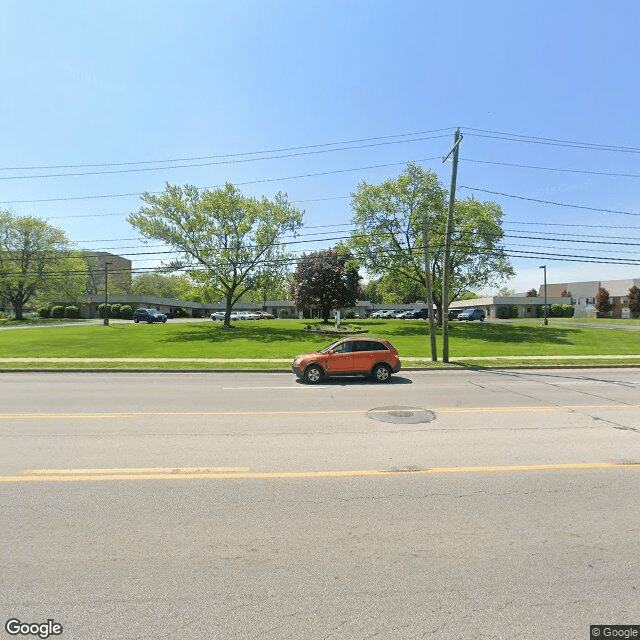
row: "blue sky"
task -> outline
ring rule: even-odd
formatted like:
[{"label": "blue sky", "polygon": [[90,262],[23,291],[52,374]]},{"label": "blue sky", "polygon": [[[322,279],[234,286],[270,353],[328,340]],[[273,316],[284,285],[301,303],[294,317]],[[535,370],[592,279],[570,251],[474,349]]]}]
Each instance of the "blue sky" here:
[{"label": "blue sky", "polygon": [[[4,0],[0,6],[0,206],[17,214],[34,214],[65,230],[76,246],[128,255],[139,270],[153,266],[158,259],[142,246],[125,218],[141,204],[137,193],[162,190],[166,182],[210,187],[233,181],[248,195],[272,195],[281,189],[305,212],[305,224],[304,239],[319,242],[290,246],[294,252],[336,244],[328,239],[347,235],[351,216],[349,197],[361,179],[374,183],[399,174],[407,160],[420,161],[449,184],[451,165],[442,163],[458,126],[462,133],[457,196],[499,201],[505,214],[506,246],[513,255],[518,276],[508,285],[520,292],[541,283],[540,264],[547,264],[549,282],[640,277],[640,264],[594,264],[570,256],[640,261],[640,154],[637,25],[640,5],[634,1],[502,1],[443,3],[413,0],[347,0],[123,1],[111,2]],[[516,138],[512,135],[587,143],[586,148]],[[228,156],[293,147],[309,148],[260,156]],[[100,171],[109,173],[70,176],[28,177]],[[356,140],[365,142],[319,147],[315,145]],[[152,164],[119,164],[176,160]]]}]

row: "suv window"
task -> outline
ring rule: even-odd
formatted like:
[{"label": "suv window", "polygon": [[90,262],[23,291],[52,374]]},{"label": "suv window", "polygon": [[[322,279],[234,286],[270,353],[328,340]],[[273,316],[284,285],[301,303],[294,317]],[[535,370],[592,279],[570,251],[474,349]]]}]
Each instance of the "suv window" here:
[{"label": "suv window", "polygon": [[354,343],[357,351],[369,351],[388,350],[386,346],[380,342],[370,341],[362,340],[364,341],[357,341]]}]

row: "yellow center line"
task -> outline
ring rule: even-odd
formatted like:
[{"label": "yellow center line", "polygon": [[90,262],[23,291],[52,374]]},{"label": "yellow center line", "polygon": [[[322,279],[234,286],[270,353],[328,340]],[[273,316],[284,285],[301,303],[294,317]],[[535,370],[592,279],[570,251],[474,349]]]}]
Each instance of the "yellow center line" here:
[{"label": "yellow center line", "polygon": [[[237,411],[193,411],[189,412],[177,411],[119,412],[73,413],[0,413],[0,420],[57,420],[61,419],[100,420],[146,417],[213,417],[278,416],[349,415],[379,413],[387,413],[392,408],[380,408],[370,409],[365,408],[348,410],[332,410],[328,409],[314,410]],[[472,407],[443,407],[430,409],[439,414],[456,413],[470,414],[475,413],[510,413],[533,412],[561,412],[581,410],[606,409],[640,409],[640,404],[596,404],[590,405],[551,405]],[[421,410],[421,407],[407,407],[406,410]]]},{"label": "yellow center line", "polygon": [[250,472],[250,467],[197,467],[193,468],[187,467],[172,467],[168,468],[156,467],[154,468],[90,468],[68,469],[48,469],[26,470],[22,474],[31,475],[122,475],[126,475],[133,476],[143,474],[188,474],[193,475]]},{"label": "yellow center line", "polygon": [[69,482],[86,482],[123,480],[130,481],[157,480],[171,481],[178,480],[220,480],[237,479],[260,480],[285,479],[357,478],[467,474],[581,471],[624,469],[640,469],[640,463],[591,462],[593,463],[572,463],[498,466],[452,467],[439,467],[420,469],[295,471],[248,472],[243,468],[178,468],[94,469],[65,469],[29,470],[15,476],[0,476],[0,483]]}]

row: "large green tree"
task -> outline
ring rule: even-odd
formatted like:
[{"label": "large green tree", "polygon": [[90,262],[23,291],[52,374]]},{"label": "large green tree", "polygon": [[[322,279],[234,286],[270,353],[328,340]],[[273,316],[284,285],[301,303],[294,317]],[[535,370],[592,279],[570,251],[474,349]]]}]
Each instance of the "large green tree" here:
[{"label": "large green tree", "polygon": [[[429,272],[433,284],[432,299],[442,318],[442,287],[447,211],[446,206],[446,191],[440,184],[436,174],[410,162],[399,177],[375,185],[362,181],[352,195],[353,224],[355,228],[349,245],[356,257],[371,276],[386,276],[405,283],[404,288],[411,290],[411,283],[426,288],[427,280],[425,262],[430,265]],[[499,205],[493,202],[483,202],[471,198],[456,201],[452,237],[450,285],[450,302],[457,300],[466,290],[477,290],[498,285],[515,274],[502,245],[503,231],[502,226],[503,214]],[[427,249],[427,260],[425,260],[425,245]]]},{"label": "large green tree", "polygon": [[177,299],[190,300],[193,284],[185,274],[164,274],[157,271],[138,274],[133,278],[130,293],[134,295],[143,295]]},{"label": "large green tree", "polygon": [[70,244],[64,232],[50,225],[45,221],[33,216],[14,216],[9,212],[0,210],[0,301],[13,307],[16,319],[23,320],[23,308],[31,301],[49,299],[73,302],[79,301],[85,292],[87,273],[86,263],[78,254],[71,251]]},{"label": "large green tree", "polygon": [[284,194],[278,193],[273,200],[247,197],[228,182],[222,189],[202,190],[190,185],[182,187],[168,184],[161,195],[143,194],[142,199],[145,205],[128,217],[128,221],[147,239],[161,240],[175,249],[178,257],[167,266],[176,269],[190,268],[189,275],[205,287],[212,299],[223,298],[226,302],[225,326],[230,326],[230,315],[234,304],[249,291],[254,290],[259,284],[261,271],[270,265],[281,265],[288,257],[281,239],[285,233],[294,232],[302,226],[303,213],[292,206]]},{"label": "large green tree", "polygon": [[319,308],[323,321],[328,322],[331,308],[350,307],[355,304],[359,290],[359,274],[350,252],[344,247],[337,247],[310,253],[302,256],[298,261],[293,275],[292,296],[298,309],[308,309],[315,306]]}]

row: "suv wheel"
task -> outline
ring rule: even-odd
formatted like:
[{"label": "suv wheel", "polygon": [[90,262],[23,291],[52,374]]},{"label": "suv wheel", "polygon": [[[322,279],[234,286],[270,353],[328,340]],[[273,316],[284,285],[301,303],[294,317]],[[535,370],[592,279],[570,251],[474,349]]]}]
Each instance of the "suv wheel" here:
[{"label": "suv wheel", "polygon": [[140,320],[136,317],[132,320],[134,320],[134,323],[138,323],[139,321]]},{"label": "suv wheel", "polygon": [[314,384],[320,381],[323,376],[323,372],[321,368],[317,365],[311,365],[304,371],[304,377],[305,381],[309,383]]},{"label": "suv wheel", "polygon": [[391,371],[389,367],[383,364],[380,364],[373,368],[372,375],[375,382],[382,383],[387,383],[391,375]]}]

